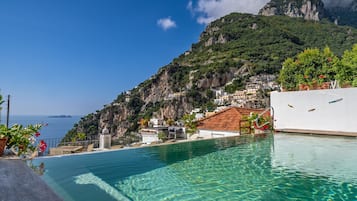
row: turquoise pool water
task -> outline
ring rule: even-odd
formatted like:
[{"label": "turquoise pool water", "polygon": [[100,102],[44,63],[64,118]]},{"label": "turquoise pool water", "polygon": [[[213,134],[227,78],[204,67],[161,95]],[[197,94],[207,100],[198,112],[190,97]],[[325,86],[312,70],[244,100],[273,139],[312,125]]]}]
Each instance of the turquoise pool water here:
[{"label": "turquoise pool water", "polygon": [[277,134],[258,138],[248,137],[239,137],[191,142],[160,146],[82,155],[36,159],[33,163],[37,165],[44,163],[45,172],[42,177],[65,201],[83,201],[94,200],[107,201],[130,200],[148,201],[171,200],[291,200],[357,200],[357,138],[323,137],[295,135]]}]

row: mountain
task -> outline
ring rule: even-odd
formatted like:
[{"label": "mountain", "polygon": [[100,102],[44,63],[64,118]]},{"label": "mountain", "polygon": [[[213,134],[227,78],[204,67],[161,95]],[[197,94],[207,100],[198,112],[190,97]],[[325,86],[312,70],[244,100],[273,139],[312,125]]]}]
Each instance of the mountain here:
[{"label": "mountain", "polygon": [[268,16],[277,15],[285,15],[291,17],[295,17],[302,18],[306,20],[309,20],[320,21],[321,19],[326,17],[326,10],[325,10],[323,2],[320,0],[272,0],[266,4],[259,12],[260,15]]},{"label": "mountain", "polygon": [[260,8],[259,14],[264,16],[283,15],[287,16],[292,17],[302,18],[306,20],[320,21],[325,19],[340,25],[346,25],[350,26],[357,27],[357,0],[270,0],[261,10]]},{"label": "mountain", "polygon": [[[66,136],[67,140],[72,138],[78,132],[84,132],[89,136],[98,134],[100,130],[106,126],[112,134],[118,137],[130,136],[130,132],[138,130],[138,121],[143,118],[157,117],[163,119],[179,119],[186,113],[197,107],[207,110],[214,109],[213,99],[216,93],[212,90],[221,89],[228,91],[245,88],[255,76],[266,75],[276,76],[281,68],[282,62],[288,57],[292,57],[307,48],[312,47],[323,48],[329,46],[337,55],[342,55],[343,51],[351,48],[353,44],[357,43],[357,29],[345,26],[338,26],[326,21],[318,22],[305,20],[301,18],[292,18],[284,16],[261,16],[233,13],[215,21],[208,25],[200,37],[199,41],[192,45],[191,49],[180,55],[167,65],[159,69],[156,74],[133,89],[122,93],[112,103],[107,104],[104,108],[82,118]],[[267,91],[261,91],[255,107],[266,107]],[[246,103],[248,108],[250,103]]]}]

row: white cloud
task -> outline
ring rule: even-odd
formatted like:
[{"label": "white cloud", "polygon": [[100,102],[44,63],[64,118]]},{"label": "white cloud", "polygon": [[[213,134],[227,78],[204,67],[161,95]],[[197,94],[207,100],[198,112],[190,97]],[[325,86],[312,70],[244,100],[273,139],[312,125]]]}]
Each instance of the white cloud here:
[{"label": "white cloud", "polygon": [[167,30],[171,28],[177,27],[176,26],[176,22],[171,19],[171,17],[166,17],[168,18],[163,18],[158,20],[157,23],[157,25],[161,27],[162,29],[166,31]]},{"label": "white cloud", "polygon": [[191,2],[190,0],[187,6],[187,9],[190,11],[192,12],[190,13],[194,13],[193,4],[192,0]]},{"label": "white cloud", "polygon": [[196,4],[193,3],[193,1],[189,1],[187,8],[189,10],[199,17],[197,17],[197,22],[201,24],[207,24],[212,21],[233,12],[235,12],[257,14],[260,9],[267,3],[271,0],[198,0]]}]

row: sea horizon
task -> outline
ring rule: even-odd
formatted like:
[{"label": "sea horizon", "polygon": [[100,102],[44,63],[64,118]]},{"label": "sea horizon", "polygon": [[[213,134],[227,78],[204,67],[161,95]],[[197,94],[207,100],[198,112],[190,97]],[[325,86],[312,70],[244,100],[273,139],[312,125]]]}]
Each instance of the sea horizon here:
[{"label": "sea horizon", "polygon": [[[70,115],[71,117],[58,118],[54,118],[50,116],[59,116],[57,115],[10,115],[9,118],[9,126],[11,126],[15,124],[22,124],[20,125],[26,126],[30,124],[42,124],[44,125],[40,131],[41,135],[40,134],[39,139],[59,138],[63,138],[69,130],[73,128],[74,124],[78,123],[78,122],[83,115]],[[6,117],[3,113],[3,115],[1,115],[1,124],[6,124]]]}]

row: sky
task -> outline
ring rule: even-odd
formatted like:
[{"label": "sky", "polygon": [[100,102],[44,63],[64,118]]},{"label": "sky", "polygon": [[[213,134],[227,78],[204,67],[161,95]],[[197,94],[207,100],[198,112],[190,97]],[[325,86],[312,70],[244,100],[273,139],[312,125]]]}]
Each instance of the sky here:
[{"label": "sky", "polygon": [[[4,96],[11,95],[11,102],[10,115],[57,115],[61,114],[78,115],[85,115],[102,109],[104,105],[112,102],[120,93],[133,88],[157,72],[159,68],[168,64],[175,58],[190,48],[192,44],[198,42],[199,36],[209,22],[232,12],[257,13],[269,0],[176,0],[172,1],[162,0],[135,0],[129,1],[115,0],[0,0],[0,93]],[[7,113],[5,108],[1,114]]]}]

